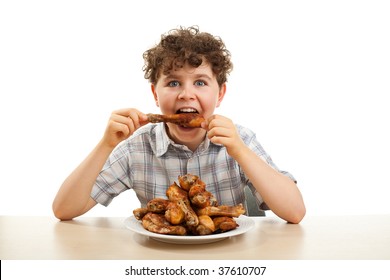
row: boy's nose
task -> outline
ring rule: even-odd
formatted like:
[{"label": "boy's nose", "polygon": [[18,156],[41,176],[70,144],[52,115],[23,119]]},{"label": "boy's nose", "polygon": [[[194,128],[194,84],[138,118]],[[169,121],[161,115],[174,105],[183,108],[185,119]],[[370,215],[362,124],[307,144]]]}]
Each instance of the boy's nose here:
[{"label": "boy's nose", "polygon": [[178,99],[186,99],[184,100],[189,99],[187,100],[195,99],[195,95],[193,91],[193,90],[188,87],[184,87],[182,91],[180,92],[178,97],[180,98]]}]

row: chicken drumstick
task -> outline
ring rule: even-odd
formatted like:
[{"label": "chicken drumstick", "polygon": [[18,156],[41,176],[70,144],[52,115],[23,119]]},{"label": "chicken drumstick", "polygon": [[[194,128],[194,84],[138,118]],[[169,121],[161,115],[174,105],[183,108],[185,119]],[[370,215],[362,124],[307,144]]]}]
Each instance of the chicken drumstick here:
[{"label": "chicken drumstick", "polygon": [[196,113],[183,113],[181,114],[164,115],[154,114],[147,114],[149,122],[153,123],[164,122],[168,122],[176,124],[184,127],[193,128],[199,128],[201,127],[201,123],[205,121],[203,117]]},{"label": "chicken drumstick", "polygon": [[150,212],[149,211],[142,219],[142,223],[144,228],[152,232],[157,233],[163,234],[178,235],[186,235],[187,231],[183,226],[174,225],[170,225],[168,221],[165,218],[163,214],[158,214]]},{"label": "chicken drumstick", "polygon": [[233,206],[222,205],[218,206],[208,206],[204,208],[197,209],[197,215],[219,216],[235,217],[239,217],[240,215],[245,213],[245,209],[241,203],[240,204]]}]

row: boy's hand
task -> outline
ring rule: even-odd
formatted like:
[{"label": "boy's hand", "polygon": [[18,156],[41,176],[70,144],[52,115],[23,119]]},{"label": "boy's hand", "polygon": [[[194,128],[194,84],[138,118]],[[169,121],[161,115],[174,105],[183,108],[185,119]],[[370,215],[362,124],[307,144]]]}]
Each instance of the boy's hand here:
[{"label": "boy's hand", "polygon": [[240,151],[246,146],[240,137],[234,124],[231,120],[223,116],[219,115],[214,115],[209,118],[201,126],[208,131],[207,135],[211,142],[215,144],[221,144],[225,146],[229,155],[235,158],[239,155]]},{"label": "boy's hand", "polygon": [[111,115],[106,128],[102,141],[104,144],[112,148],[116,147],[120,142],[126,139],[132,135],[137,129],[144,125],[148,123],[148,119],[146,115],[139,111],[130,107],[125,109],[121,109],[113,112]]}]

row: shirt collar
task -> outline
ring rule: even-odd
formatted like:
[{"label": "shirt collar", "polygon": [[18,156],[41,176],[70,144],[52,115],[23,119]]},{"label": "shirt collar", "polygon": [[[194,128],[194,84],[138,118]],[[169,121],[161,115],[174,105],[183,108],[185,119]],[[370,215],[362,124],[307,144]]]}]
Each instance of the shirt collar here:
[{"label": "shirt collar", "polygon": [[[184,151],[193,153],[192,152],[189,148],[184,145],[179,144],[175,143],[172,139],[170,139],[167,133],[166,128],[164,123],[159,123],[155,125],[157,126],[156,133],[156,157],[160,157],[165,154],[168,150],[169,146],[171,145]],[[200,144],[196,151],[197,153],[201,153],[208,149],[210,145],[214,145],[221,146],[223,145],[215,144],[211,143],[209,139],[206,137],[204,141]]]}]

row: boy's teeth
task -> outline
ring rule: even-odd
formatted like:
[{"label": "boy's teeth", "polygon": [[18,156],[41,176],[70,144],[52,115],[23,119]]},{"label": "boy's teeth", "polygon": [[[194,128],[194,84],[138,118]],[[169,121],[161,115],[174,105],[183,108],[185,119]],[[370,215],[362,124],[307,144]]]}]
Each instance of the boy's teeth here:
[{"label": "boy's teeth", "polygon": [[180,109],[179,112],[184,113],[194,113],[198,112],[194,109],[190,108],[186,108],[184,109]]}]

